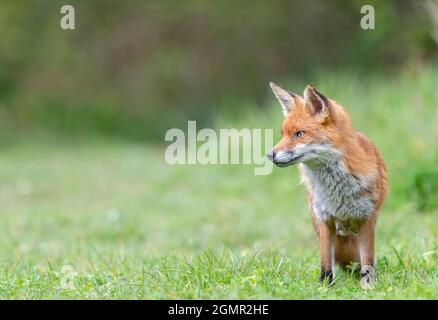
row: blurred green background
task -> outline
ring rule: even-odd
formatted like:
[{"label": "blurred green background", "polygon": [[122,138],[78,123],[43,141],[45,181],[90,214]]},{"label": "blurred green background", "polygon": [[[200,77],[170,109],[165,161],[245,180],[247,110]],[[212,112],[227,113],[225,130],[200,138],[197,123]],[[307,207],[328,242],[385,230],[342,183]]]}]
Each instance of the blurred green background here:
[{"label": "blurred green background", "polygon": [[[438,2],[409,0],[210,1],[190,0],[139,1],[82,0],[70,1],[1,0],[0,9],[0,217],[0,298],[417,298],[438,298],[438,11]],[[186,130],[188,120],[198,120],[197,128],[274,128],[276,141],[282,119],[279,106],[268,87],[269,80],[299,94],[309,82],[345,107],[357,128],[373,140],[388,165],[390,193],[377,225],[377,255],[378,287],[372,292],[361,291],[353,272],[339,272],[334,288],[318,285],[318,246],[307,210],[305,191],[294,168],[274,169],[271,175],[254,177],[252,165],[170,166],[164,160],[166,130],[176,127]],[[75,5],[76,30],[60,29],[60,7],[65,4]],[[376,30],[362,30],[360,8],[367,3],[375,6]],[[69,286],[64,287],[67,270],[74,270]]]},{"label": "blurred green background", "polygon": [[[18,137],[28,138],[37,134],[75,137],[93,134],[111,137],[161,142],[168,127],[184,126],[187,119],[196,119],[201,125],[212,125],[216,114],[237,113],[245,105],[258,110],[267,108],[267,101],[271,101],[267,81],[314,81],[315,73],[349,71],[360,77],[375,72],[394,77],[404,68],[415,68],[436,58],[436,44],[433,39],[434,25],[419,1],[402,0],[382,1],[327,1],[321,0],[299,1],[282,0],[266,1],[172,1],[109,0],[73,1],[76,12],[76,30],[62,30],[59,26],[61,5],[69,2],[59,1],[5,0],[0,3],[0,27],[2,38],[0,45],[0,135],[3,141]],[[373,4],[376,14],[376,30],[365,31],[360,28],[360,7],[365,4]],[[302,91],[302,87],[294,85],[293,89]]]}]

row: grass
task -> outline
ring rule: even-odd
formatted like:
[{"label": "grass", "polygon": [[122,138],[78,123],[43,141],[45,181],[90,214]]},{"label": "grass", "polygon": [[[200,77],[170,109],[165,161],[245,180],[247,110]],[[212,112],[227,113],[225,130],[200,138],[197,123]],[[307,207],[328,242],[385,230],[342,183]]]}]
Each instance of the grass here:
[{"label": "grass", "polygon": [[[172,298],[362,299],[371,298],[394,299],[438,299],[438,209],[433,207],[424,212],[418,212],[413,181],[418,174],[424,179],[437,169],[438,149],[438,85],[436,68],[417,72],[406,72],[396,79],[371,78],[363,80],[352,75],[322,76],[315,83],[321,92],[336,99],[349,110],[358,129],[371,137],[385,158],[388,167],[391,191],[387,202],[379,217],[377,232],[378,285],[374,291],[362,291],[355,272],[338,270],[335,284],[331,287],[319,284],[318,246],[306,207],[305,193],[294,168],[276,169],[269,176],[254,176],[252,166],[225,165],[205,166],[170,166],[164,163],[164,145],[157,146],[106,141],[95,141],[80,144],[20,143],[3,148],[0,154],[0,198],[2,205],[0,221],[0,299],[31,299],[52,298],[145,299]],[[217,127],[277,128],[281,120],[279,108],[271,98],[272,106],[268,112],[240,112],[239,117],[218,118]]]}]

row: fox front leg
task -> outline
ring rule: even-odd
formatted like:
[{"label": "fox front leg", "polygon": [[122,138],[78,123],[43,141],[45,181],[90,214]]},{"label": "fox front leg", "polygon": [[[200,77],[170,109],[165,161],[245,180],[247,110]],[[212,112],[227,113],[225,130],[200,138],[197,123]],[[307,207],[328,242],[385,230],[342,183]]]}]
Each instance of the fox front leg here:
[{"label": "fox front leg", "polygon": [[335,242],[336,232],[334,228],[326,222],[321,222],[319,225],[319,231],[320,253],[320,265],[321,263],[320,280],[322,282],[327,281],[330,285],[333,281],[334,277],[334,266],[335,268],[334,260],[334,256]]}]

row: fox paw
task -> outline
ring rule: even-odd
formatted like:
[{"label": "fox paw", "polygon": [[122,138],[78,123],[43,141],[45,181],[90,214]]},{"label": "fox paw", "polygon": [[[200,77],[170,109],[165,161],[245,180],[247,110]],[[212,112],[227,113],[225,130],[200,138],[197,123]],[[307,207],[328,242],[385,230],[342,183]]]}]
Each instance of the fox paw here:
[{"label": "fox paw", "polygon": [[321,271],[319,280],[321,283],[325,282],[329,285],[331,285],[333,282],[334,275],[332,271]]},{"label": "fox paw", "polygon": [[376,276],[374,267],[370,265],[366,265],[361,268],[360,276],[361,274],[360,286],[361,284],[362,289],[367,290],[373,289],[375,287],[376,283]]}]

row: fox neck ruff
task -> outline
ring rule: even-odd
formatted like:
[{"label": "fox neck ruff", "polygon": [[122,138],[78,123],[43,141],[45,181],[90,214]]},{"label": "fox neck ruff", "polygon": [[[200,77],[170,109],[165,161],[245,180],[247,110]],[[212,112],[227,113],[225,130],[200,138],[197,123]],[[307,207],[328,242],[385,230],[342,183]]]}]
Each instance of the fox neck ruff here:
[{"label": "fox neck ruff", "polygon": [[313,212],[319,220],[324,221],[334,219],[338,222],[346,222],[350,220],[365,220],[370,217],[375,208],[375,200],[373,196],[372,187],[374,179],[371,177],[356,176],[348,170],[343,157],[338,155],[329,160],[327,159],[323,162],[317,162],[301,163],[300,168],[302,180],[306,186],[311,195]]}]

